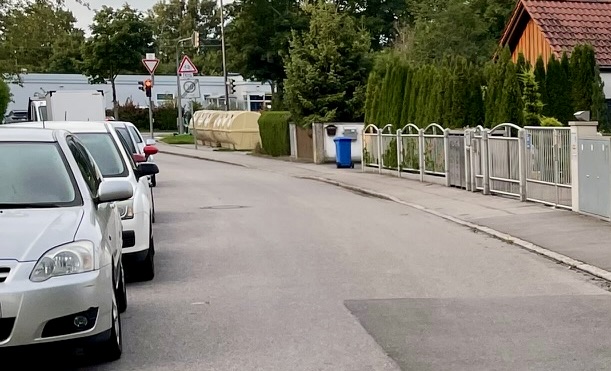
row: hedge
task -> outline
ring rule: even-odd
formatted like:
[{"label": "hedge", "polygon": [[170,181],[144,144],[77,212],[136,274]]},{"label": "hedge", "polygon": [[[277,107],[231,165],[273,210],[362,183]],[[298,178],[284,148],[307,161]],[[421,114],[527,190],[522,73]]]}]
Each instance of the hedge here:
[{"label": "hedge", "polygon": [[[449,58],[434,64],[411,64],[403,55],[389,54],[380,56],[369,76],[365,106],[365,123],[381,127],[390,124],[397,129],[409,123],[424,127],[433,122],[448,128],[474,127],[480,124],[489,128],[508,121],[523,127],[528,115],[528,124],[542,124],[529,115],[555,118],[567,125],[575,110],[591,110],[593,119],[598,120],[603,130],[607,128],[607,115],[602,82],[591,45],[577,45],[569,59],[565,53],[560,61],[552,56],[546,66],[540,57],[533,66],[526,62],[522,55],[515,64],[507,47],[496,59],[482,66],[472,64],[462,57]],[[533,91],[527,91],[521,76],[527,71],[534,73],[535,86],[528,87]]]},{"label": "hedge", "polygon": [[272,156],[290,156],[289,123],[291,115],[286,111],[264,111],[258,120],[263,152]]},{"label": "hedge", "polygon": [[[130,122],[137,126],[140,130],[149,130],[149,115],[148,108],[139,108],[131,104],[127,104],[119,107],[119,120]],[[175,107],[171,106],[161,106],[153,108],[154,126],[154,130],[173,131],[177,131],[177,111]],[[107,115],[113,116],[113,110],[107,110]]]}]

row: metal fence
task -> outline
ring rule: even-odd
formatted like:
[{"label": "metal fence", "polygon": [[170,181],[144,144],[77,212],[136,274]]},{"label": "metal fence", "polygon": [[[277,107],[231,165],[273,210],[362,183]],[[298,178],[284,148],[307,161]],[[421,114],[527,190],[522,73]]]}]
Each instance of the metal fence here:
[{"label": "metal fence", "polygon": [[485,194],[500,194],[566,208],[571,208],[570,139],[570,128],[519,127],[510,123],[505,123],[488,130],[480,126],[450,135],[450,131],[434,123],[423,129],[411,124],[393,132],[391,124],[380,128],[374,125],[368,125],[363,132],[363,152],[362,171],[373,168],[381,173],[383,169],[394,171],[400,177],[406,174],[419,175],[419,181],[430,181],[465,188],[471,191],[481,191]]},{"label": "metal fence", "polygon": [[570,208],[572,203],[571,198],[570,141],[570,128],[539,128],[527,127],[526,132],[525,148],[526,152],[526,194],[528,200]]}]

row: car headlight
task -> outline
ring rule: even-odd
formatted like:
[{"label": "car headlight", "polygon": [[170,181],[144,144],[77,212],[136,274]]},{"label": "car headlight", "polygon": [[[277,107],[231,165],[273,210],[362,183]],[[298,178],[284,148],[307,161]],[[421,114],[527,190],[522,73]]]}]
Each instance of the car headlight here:
[{"label": "car headlight", "polygon": [[122,220],[128,219],[132,219],[134,217],[133,206],[133,200],[128,200],[117,204],[118,209],[120,216]]},{"label": "car headlight", "polygon": [[81,273],[92,271],[94,270],[94,244],[89,241],[77,241],[65,245],[59,246],[48,251],[39,259],[30,275],[30,280],[34,282],[42,282],[47,280],[52,277]]}]

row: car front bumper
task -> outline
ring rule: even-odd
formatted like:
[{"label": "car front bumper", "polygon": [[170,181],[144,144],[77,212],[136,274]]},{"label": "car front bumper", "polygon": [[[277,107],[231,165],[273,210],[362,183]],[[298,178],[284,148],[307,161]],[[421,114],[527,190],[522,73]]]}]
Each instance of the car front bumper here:
[{"label": "car front bumper", "polygon": [[[0,261],[1,266],[11,265],[11,271],[5,282],[0,283],[0,349],[17,346],[41,344],[94,337],[108,331],[111,327],[111,309],[113,293],[112,284],[112,267],[108,265],[98,270],[85,273],[54,277],[44,282],[30,282],[29,276],[35,264],[34,262],[18,263],[14,261]],[[76,327],[74,319],[78,315],[88,317],[87,326]]]},{"label": "car front bumper", "polygon": [[134,218],[122,220],[123,232],[123,237],[124,241],[122,249],[122,253],[124,257],[130,254],[146,251],[148,251],[149,245],[149,228],[150,226],[148,214],[142,212],[134,214]]}]

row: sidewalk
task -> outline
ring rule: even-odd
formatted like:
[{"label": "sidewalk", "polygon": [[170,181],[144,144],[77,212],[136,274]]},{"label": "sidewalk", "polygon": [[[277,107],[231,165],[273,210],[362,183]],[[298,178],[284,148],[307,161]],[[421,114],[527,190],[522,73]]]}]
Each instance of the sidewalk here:
[{"label": "sidewalk", "polygon": [[565,210],[555,209],[539,204],[496,196],[487,196],[458,189],[382,175],[370,172],[362,173],[358,164],[355,169],[336,169],[335,165],[318,165],[272,159],[250,155],[242,152],[223,152],[200,146],[196,151],[192,145],[176,146],[158,143],[159,152],[232,164],[260,170],[282,173],[287,175],[321,181],[363,192],[404,204],[486,233],[571,266],[611,281],[611,223]]}]

